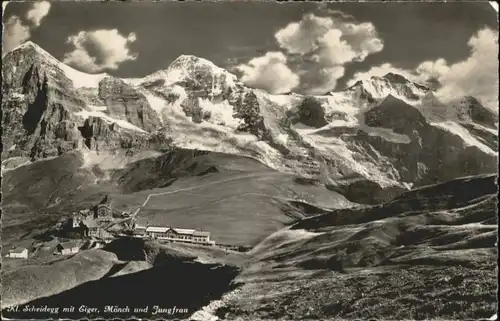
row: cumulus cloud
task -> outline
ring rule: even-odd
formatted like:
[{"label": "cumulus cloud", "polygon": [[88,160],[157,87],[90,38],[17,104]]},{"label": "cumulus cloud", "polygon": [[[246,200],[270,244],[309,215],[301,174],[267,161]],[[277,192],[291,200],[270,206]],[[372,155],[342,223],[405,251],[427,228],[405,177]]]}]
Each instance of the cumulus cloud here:
[{"label": "cumulus cloud", "polygon": [[30,38],[30,30],[27,26],[22,23],[21,19],[17,16],[11,16],[4,24],[3,45],[2,49],[3,53],[5,53],[13,49],[21,44]]},{"label": "cumulus cloud", "polygon": [[330,30],[332,23],[331,19],[327,17],[317,17],[312,14],[306,14],[301,21],[288,24],[287,26],[279,30],[275,35],[275,37],[280,45],[291,53],[305,54],[317,48],[317,39],[323,36]]},{"label": "cumulus cloud", "polygon": [[38,2],[35,2],[30,10],[26,13],[26,18],[33,23],[36,28],[40,25],[41,21],[49,12],[51,5],[51,3],[47,1],[42,1]]},{"label": "cumulus cloud", "polygon": [[243,74],[241,81],[251,86],[252,86],[264,89],[272,93],[281,93],[288,92],[299,84],[299,77],[287,66],[286,62],[287,60],[284,54],[280,52],[267,52],[264,56],[251,59],[247,64],[238,65],[237,69]]},{"label": "cumulus cloud", "polygon": [[39,27],[43,18],[48,14],[51,6],[50,2],[44,1],[33,3],[31,7],[27,12],[25,17],[31,24],[25,24],[19,16],[15,15],[8,18],[3,24],[2,55],[3,55],[23,43],[31,37],[31,31],[35,28]]},{"label": "cumulus cloud", "polygon": [[398,68],[388,63],[373,67],[368,71],[356,73],[348,83],[349,86],[360,80],[367,79],[373,76],[383,76],[389,72],[398,73],[413,81],[427,85],[432,84],[437,84],[437,88],[434,88],[437,98],[446,103],[460,98],[469,95],[479,99],[485,106],[489,106],[496,109],[498,101],[498,89],[499,85],[498,74],[498,32],[485,28],[473,35],[469,41],[470,53],[469,57],[464,60],[450,65],[445,60],[441,58],[434,61],[424,61],[412,70]]},{"label": "cumulus cloud", "polygon": [[[379,38],[374,26],[369,22],[361,23],[355,22],[349,17],[340,12],[331,12],[331,16],[319,16],[312,13],[305,14],[300,21],[290,23],[275,33],[275,38],[286,59],[281,64],[287,64],[289,68],[300,80],[295,89],[300,92],[311,94],[320,94],[335,88],[338,79],[344,75],[344,65],[352,62],[363,61],[366,57],[383,49],[383,41]],[[248,65],[246,71],[250,71],[254,74],[259,72]],[[258,78],[254,76],[252,80]],[[258,83],[253,83],[258,86]]]},{"label": "cumulus cloud", "polygon": [[480,99],[482,103],[497,110],[499,81],[498,76],[498,32],[486,28],[481,30],[470,39],[468,43],[471,49],[471,54],[466,60],[450,65],[448,70],[440,74],[438,79],[441,87],[437,92],[437,96],[444,101],[449,101],[458,96],[470,95]]},{"label": "cumulus cloud", "polygon": [[73,46],[73,50],[64,55],[63,62],[87,72],[97,72],[105,70],[116,70],[121,63],[137,59],[138,54],[131,52],[129,48],[130,44],[136,41],[136,36],[133,32],[126,36],[121,35],[117,29],[102,29],[91,31],[81,31],[77,34],[69,37],[66,42]]},{"label": "cumulus cloud", "polygon": [[300,22],[291,23],[276,33],[275,37],[282,48],[293,54],[311,54],[313,60],[322,63],[334,65],[338,65],[353,61],[362,61],[370,54],[381,51],[383,48],[382,40],[378,38],[375,28],[371,23],[363,23],[359,24],[352,22],[347,22],[339,17],[319,17],[310,13],[303,16]]},{"label": "cumulus cloud", "polygon": [[415,70],[415,75],[417,81],[419,80],[423,82],[427,81],[429,79],[439,79],[440,77],[448,72],[450,68],[447,63],[444,59],[440,58],[435,61],[426,61],[420,64]]}]

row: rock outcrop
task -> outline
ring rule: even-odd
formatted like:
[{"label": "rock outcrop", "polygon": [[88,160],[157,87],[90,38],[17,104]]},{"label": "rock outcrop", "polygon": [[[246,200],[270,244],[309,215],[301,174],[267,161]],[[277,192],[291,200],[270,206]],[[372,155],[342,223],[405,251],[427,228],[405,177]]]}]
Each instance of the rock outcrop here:
[{"label": "rock outcrop", "polygon": [[[74,122],[75,118],[71,111],[79,106],[83,106],[83,102],[76,98],[72,99],[65,99],[71,95],[62,89],[71,86],[63,79],[58,81],[59,86],[54,86],[55,80],[48,76],[49,72],[42,64],[35,62],[27,68],[18,87],[9,87],[7,82],[3,82],[4,99],[3,104],[3,125],[5,129],[4,136],[4,148],[2,152],[2,157],[19,156],[28,156],[35,159],[59,155],[64,152],[78,147],[80,143],[80,138]],[[6,65],[7,70],[13,66]],[[14,86],[19,82],[13,81]]]},{"label": "rock outcrop", "polygon": [[498,124],[498,115],[496,115],[490,110],[486,108],[475,98],[470,96],[467,96],[462,99],[457,107],[457,116],[460,121],[469,122],[474,122],[491,128],[495,128],[496,124]]},{"label": "rock outcrop", "polygon": [[161,124],[158,114],[152,109],[144,95],[123,81],[113,77],[107,77],[99,82],[99,89],[98,94],[100,99],[104,102],[107,107],[106,113],[112,117],[125,120],[134,125],[148,132],[155,132]]},{"label": "rock outcrop", "polygon": [[421,130],[427,123],[426,119],[418,109],[391,95],[388,95],[380,104],[364,113],[365,120],[365,124],[371,127],[381,127],[390,129],[397,133],[410,133],[414,130]]}]

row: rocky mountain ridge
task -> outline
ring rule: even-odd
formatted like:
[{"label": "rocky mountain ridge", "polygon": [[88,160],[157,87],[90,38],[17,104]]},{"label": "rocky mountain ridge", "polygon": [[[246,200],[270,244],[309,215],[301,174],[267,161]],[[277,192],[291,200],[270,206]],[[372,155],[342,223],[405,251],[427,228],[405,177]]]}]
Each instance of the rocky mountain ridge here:
[{"label": "rocky mountain ridge", "polygon": [[438,102],[429,88],[412,82],[400,75],[392,74],[359,82],[341,92],[330,92],[323,96],[305,96],[293,93],[285,95],[272,95],[262,90],[247,87],[237,80],[236,76],[204,59],[188,55],[180,56],[166,68],[140,79],[120,79],[106,74],[88,75],[65,65],[32,42],[27,42],[6,55],[3,62],[2,105],[4,128],[2,158],[27,157],[33,160],[60,155],[69,150],[86,149],[104,152],[168,149],[173,145],[183,148],[213,151],[252,157],[277,170],[291,172],[320,182],[345,193],[379,195],[373,189],[380,191],[380,196],[367,196],[362,202],[377,202],[387,198],[383,191],[392,190],[400,191],[410,187],[462,176],[495,172],[497,162],[498,116],[471,97],[459,98],[456,106],[446,106]]}]

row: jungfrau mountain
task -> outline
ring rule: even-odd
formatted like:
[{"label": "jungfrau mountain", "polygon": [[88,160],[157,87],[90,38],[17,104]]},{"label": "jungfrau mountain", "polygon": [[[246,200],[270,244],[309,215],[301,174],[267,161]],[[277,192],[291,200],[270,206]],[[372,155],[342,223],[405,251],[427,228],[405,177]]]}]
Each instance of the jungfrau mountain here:
[{"label": "jungfrau mountain", "polygon": [[393,73],[360,81],[342,91],[329,92],[321,96],[306,96],[297,94],[273,95],[259,89],[249,88],[239,81],[235,75],[205,59],[188,55],[180,56],[166,68],[139,79],[122,79],[105,74],[86,74],[64,64],[32,42],[27,42],[8,53],[3,60],[2,106],[4,131],[3,135],[2,170],[7,171],[30,162],[56,157],[70,151],[77,151],[85,155],[99,153],[123,154],[127,157],[153,151],[164,151],[173,147],[216,152],[250,157],[278,171],[294,173],[342,194],[351,201],[361,203],[378,203],[395,196],[410,188],[470,175],[496,172],[498,152],[498,116],[473,97],[456,97],[456,102],[445,105],[436,100],[431,89]]}]

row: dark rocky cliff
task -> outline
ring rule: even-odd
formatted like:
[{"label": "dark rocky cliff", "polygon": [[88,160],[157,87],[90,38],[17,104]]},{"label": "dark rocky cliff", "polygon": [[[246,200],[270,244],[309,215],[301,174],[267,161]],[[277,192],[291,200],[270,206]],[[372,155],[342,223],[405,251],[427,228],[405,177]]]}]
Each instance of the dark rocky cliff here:
[{"label": "dark rocky cliff", "polygon": [[152,109],[144,95],[140,93],[135,89],[121,80],[113,77],[105,77],[99,84],[99,89],[98,94],[100,99],[104,102],[107,107],[107,114],[113,117],[126,120],[130,123],[149,132],[157,130],[161,123],[158,114]]},{"label": "dark rocky cliff", "polygon": [[[150,143],[146,132],[154,132],[160,128],[161,122],[156,112],[152,109],[144,95],[119,79],[107,77],[100,81],[98,88],[75,88],[71,79],[67,77],[59,62],[35,45],[27,44],[5,55],[2,67],[3,80],[2,85],[2,110],[3,142],[2,159],[18,156],[28,157],[34,160],[47,157],[58,156],[67,151],[84,147],[94,150],[111,150],[119,148],[141,148],[153,145],[166,145],[161,142]],[[144,133],[123,128],[100,117],[91,116],[86,118],[78,115],[87,110],[93,105],[107,106],[105,113],[112,119],[123,120],[144,130]]]},{"label": "dark rocky cliff", "polygon": [[[48,75],[48,71],[41,64],[33,63],[26,70],[19,87],[15,87],[16,81],[11,84],[7,82],[3,83],[4,100],[2,104],[4,134],[3,138],[4,148],[2,152],[2,157],[17,156],[27,156],[33,158],[40,158],[60,155],[63,151],[78,148],[81,138],[75,124],[75,118],[71,110],[79,105],[83,106],[83,102],[76,98],[67,100],[71,91],[64,93]],[[64,85],[64,80],[59,82]],[[66,82],[65,86],[71,86]],[[6,69],[10,68],[7,64]]]}]

